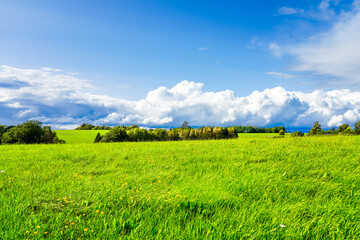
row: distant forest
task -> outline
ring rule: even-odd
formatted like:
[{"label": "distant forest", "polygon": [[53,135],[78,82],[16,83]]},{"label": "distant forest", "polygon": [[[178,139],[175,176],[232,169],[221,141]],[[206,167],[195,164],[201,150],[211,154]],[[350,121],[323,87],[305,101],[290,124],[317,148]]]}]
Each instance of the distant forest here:
[{"label": "distant forest", "polygon": [[[286,128],[282,126],[278,127],[274,127],[268,128],[264,127],[248,126],[232,126],[237,133],[278,133],[282,130],[286,132]],[[97,126],[89,124],[83,123],[82,125],[74,129],[77,130],[109,130],[113,128],[109,126]],[[139,126],[137,125],[133,125],[129,126],[120,126],[126,129],[139,128]],[[187,122],[184,122],[181,128],[191,128],[188,124]]]},{"label": "distant forest", "polygon": [[[102,136],[98,133],[94,141],[95,143],[100,142],[116,142],[129,141],[133,142],[144,141],[170,141],[193,140],[223,139],[230,139],[237,138],[239,133],[280,133],[283,135],[286,131],[285,127],[262,128],[250,126],[215,127],[210,126],[195,128],[190,127],[186,121],[185,121],[180,128],[164,129],[160,128],[148,129],[141,128],[137,125],[127,126],[118,126],[111,128],[109,132]],[[99,129],[99,126],[95,126],[87,124],[82,124],[77,130],[91,129]],[[103,126],[100,129],[110,128],[107,126]]]},{"label": "distant forest", "polygon": [[[95,143],[102,142],[123,142],[128,141],[132,142],[145,141],[170,141],[193,140],[222,139],[230,139],[237,138],[239,133],[279,133],[279,135],[283,135],[287,132],[284,126],[267,128],[250,126],[238,126],[224,127],[208,126],[193,128],[185,121],[180,128],[165,129],[161,128],[149,129],[141,128],[137,125],[125,126],[117,126],[113,127],[107,126],[96,126],[84,123],[75,130],[110,130],[102,136],[98,133],[94,141]],[[10,126],[0,125],[0,144],[35,144],[44,143],[49,144],[64,143],[66,142],[58,138],[55,131],[52,131],[50,126],[45,126],[39,121],[31,120],[15,126]],[[356,122],[353,130],[349,124],[342,124],[337,129],[333,128],[325,131],[317,120],[307,135],[308,136],[331,135],[360,135],[360,121]],[[291,137],[304,137],[304,133],[296,131],[290,134]]]}]

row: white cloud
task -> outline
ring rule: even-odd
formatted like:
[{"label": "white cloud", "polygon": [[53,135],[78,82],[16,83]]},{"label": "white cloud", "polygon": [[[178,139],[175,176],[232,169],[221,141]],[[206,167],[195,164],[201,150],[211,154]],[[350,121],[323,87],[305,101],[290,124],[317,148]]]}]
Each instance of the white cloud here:
[{"label": "white cloud", "polygon": [[273,42],[269,44],[269,49],[274,56],[277,57],[281,57],[283,53],[283,51],[281,47],[281,45],[280,47],[277,43]]},{"label": "white cloud", "polygon": [[205,51],[209,48],[205,47],[201,47],[197,49],[200,51]]},{"label": "white cloud", "polygon": [[304,12],[302,10],[294,9],[296,8],[284,7],[280,7],[282,8],[278,9],[278,14],[283,15],[291,15],[296,14],[300,12]]},{"label": "white cloud", "polygon": [[[280,87],[255,92],[245,97],[237,97],[232,90],[213,92],[203,91],[203,83],[183,81],[171,88],[163,87],[150,91],[144,99],[133,101],[88,93],[88,89],[93,87],[86,81],[59,71],[55,71],[47,69],[19,69],[6,66],[1,66],[0,71],[0,81],[10,83],[4,87],[0,85],[0,113],[9,112],[0,119],[8,119],[9,124],[15,124],[30,118],[39,120],[58,128],[72,128],[77,124],[85,122],[96,124],[118,125],[125,124],[137,124],[145,126],[178,126],[185,120],[194,125],[226,125],[241,124],[262,126],[282,123],[288,126],[311,126],[315,120],[319,120],[324,126],[336,126],[342,123],[353,123],[360,119],[360,92],[348,90],[322,91],[315,91],[310,93],[287,91]],[[11,82],[22,82],[14,87],[11,86]]]},{"label": "white cloud", "polygon": [[[317,6],[316,8],[312,7],[309,9],[302,9],[287,7],[285,6],[278,9],[277,15],[297,15],[305,18],[312,19],[320,21],[332,21],[336,19],[337,15],[334,9],[338,5],[341,0],[322,0]],[[353,1],[356,2],[358,1]]]},{"label": "white cloud", "polygon": [[279,78],[286,79],[292,79],[298,77],[296,76],[291,74],[279,72],[266,72],[266,74],[274,76]]},{"label": "white cloud", "polygon": [[330,82],[333,84],[343,86],[352,86],[354,85],[359,86],[360,82],[360,12],[358,11],[355,13],[350,13],[346,14],[328,31],[314,36],[308,41],[299,45],[288,47],[287,52],[295,56],[296,61],[291,70],[312,72],[319,75],[334,77],[335,81]]},{"label": "white cloud", "polygon": [[274,56],[279,57],[288,54],[294,57],[294,61],[289,69],[293,71],[302,72],[309,76],[332,88],[356,87],[360,88],[360,1],[354,1],[352,9],[348,11],[341,11],[338,15],[334,11],[334,6],[339,4],[340,0],[322,0],[316,9],[310,10],[304,13],[305,17],[317,18],[319,20],[330,20],[334,22],[327,30],[317,33],[306,40],[299,43],[288,46],[283,45],[273,42],[269,44],[269,48]]}]

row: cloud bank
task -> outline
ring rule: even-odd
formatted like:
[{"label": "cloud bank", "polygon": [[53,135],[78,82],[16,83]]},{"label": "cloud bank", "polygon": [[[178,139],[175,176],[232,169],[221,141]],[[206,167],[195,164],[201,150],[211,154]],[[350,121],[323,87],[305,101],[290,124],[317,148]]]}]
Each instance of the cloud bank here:
[{"label": "cloud bank", "polygon": [[0,121],[4,124],[14,124],[31,119],[37,119],[56,128],[72,128],[84,122],[95,124],[117,125],[128,124],[137,124],[145,126],[179,126],[185,119],[192,125],[250,125],[265,126],[277,124],[283,124],[287,126],[311,126],[315,120],[319,120],[324,126],[336,126],[342,123],[353,123],[360,120],[360,92],[348,90],[322,91],[315,91],[310,93],[287,91],[281,87],[257,91],[245,97],[237,97],[232,90],[213,92],[203,91],[203,83],[183,81],[170,88],[163,86],[149,92],[146,97],[137,101],[132,101],[89,93],[92,87],[89,82],[65,73],[60,70],[48,68],[34,69],[22,69],[5,66],[0,67]]}]

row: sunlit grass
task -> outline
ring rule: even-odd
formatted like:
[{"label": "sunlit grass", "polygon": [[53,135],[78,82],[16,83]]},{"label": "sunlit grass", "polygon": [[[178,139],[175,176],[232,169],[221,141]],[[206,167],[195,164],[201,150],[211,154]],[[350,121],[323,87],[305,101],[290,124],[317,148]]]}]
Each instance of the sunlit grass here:
[{"label": "sunlit grass", "polygon": [[37,145],[11,145],[0,146],[0,170],[5,170],[0,175],[0,239],[143,239],[161,238],[190,239],[358,239],[360,235],[360,155],[359,151],[360,137],[353,136],[313,137],[276,139],[268,138],[241,138],[234,140],[91,144]]},{"label": "sunlit grass", "polygon": [[67,144],[68,143],[93,143],[97,133],[101,133],[99,134],[104,135],[110,130],[55,130],[59,139],[65,140]]}]

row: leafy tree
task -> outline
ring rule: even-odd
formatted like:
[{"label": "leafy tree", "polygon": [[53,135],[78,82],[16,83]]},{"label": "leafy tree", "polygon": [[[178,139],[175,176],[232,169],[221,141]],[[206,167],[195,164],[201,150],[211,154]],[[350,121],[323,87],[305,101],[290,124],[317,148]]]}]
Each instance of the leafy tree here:
[{"label": "leafy tree", "polygon": [[360,134],[360,121],[359,121],[355,123],[354,129],[355,133]]},{"label": "leafy tree", "polygon": [[353,132],[350,126],[349,126],[342,132],[347,133],[352,133]]},{"label": "leafy tree", "polygon": [[108,126],[95,126],[91,124],[83,123],[84,124],[80,124],[82,125],[74,129],[77,130],[109,130],[112,128]]},{"label": "leafy tree", "polygon": [[184,121],[181,127],[181,129],[186,129],[191,128],[188,123],[189,122]]},{"label": "leafy tree", "polygon": [[132,125],[126,128],[129,130],[132,129],[137,129],[135,128],[139,129],[139,126],[135,124]]},{"label": "leafy tree", "polygon": [[168,135],[168,139],[171,141],[176,141],[180,139],[179,134],[177,129],[171,129],[170,131],[169,129]]},{"label": "leafy tree", "polygon": [[0,143],[1,145],[1,140],[3,135],[6,131],[6,126],[4,125],[0,125]]},{"label": "leafy tree", "polygon": [[3,143],[12,144],[16,143],[23,144],[49,143],[64,143],[65,141],[59,139],[54,131],[51,130],[51,127],[47,126],[43,127],[40,121],[31,120],[24,123],[17,125],[16,127],[6,128],[4,129],[8,129],[3,135],[1,140]]},{"label": "leafy tree", "polygon": [[43,129],[43,134],[41,138],[41,143],[59,143],[60,140],[59,139],[55,131],[52,131],[50,126],[44,126]]},{"label": "leafy tree", "polygon": [[196,139],[196,136],[195,131],[196,130],[192,129],[191,128],[189,138],[192,140]]},{"label": "leafy tree", "polygon": [[183,140],[189,140],[190,138],[190,131],[192,130],[185,128],[184,128],[180,130],[179,137]]},{"label": "leafy tree", "polygon": [[166,141],[167,139],[167,131],[163,129],[158,129],[156,130],[155,130],[157,138],[157,140],[162,141]]},{"label": "leafy tree", "polygon": [[216,139],[220,139],[221,135],[221,128],[219,127],[214,127],[213,130],[214,138]]},{"label": "leafy tree", "polygon": [[95,138],[94,143],[99,143],[100,142],[102,138],[99,132],[98,132]]},{"label": "leafy tree", "polygon": [[291,137],[303,137],[304,135],[304,133],[298,131],[294,131],[296,132],[291,133]]},{"label": "leafy tree", "polygon": [[237,133],[233,127],[229,127],[228,130],[228,134],[229,138],[236,138],[237,137]]},{"label": "leafy tree", "polygon": [[321,124],[320,126],[319,121],[316,121],[313,126],[311,130],[309,131],[309,135],[315,135],[320,133],[321,131]]},{"label": "leafy tree", "polygon": [[18,141],[18,140],[15,136],[16,127],[15,127],[13,128],[12,128],[4,134],[3,133],[2,140],[1,138],[2,143],[11,144],[17,143]]},{"label": "leafy tree", "polygon": [[220,139],[225,139],[229,138],[228,133],[228,129],[226,128],[221,128],[220,133]]},{"label": "leafy tree", "polygon": [[[349,124],[343,124],[339,126],[336,131],[337,133],[344,132],[345,132],[346,129],[349,128]],[[351,131],[351,128],[350,129]]]},{"label": "leafy tree", "polygon": [[279,131],[279,135],[284,136],[285,135],[285,131],[282,129]]},{"label": "leafy tree", "polygon": [[100,142],[118,142],[127,141],[129,138],[125,128],[117,126],[117,127],[112,128],[110,131],[103,136]]},{"label": "leafy tree", "polygon": [[32,120],[31,120],[12,128],[5,134],[6,138],[4,140],[5,143],[12,143],[29,144],[40,143],[41,139],[44,134],[44,130],[42,128],[42,123],[38,121]]}]

